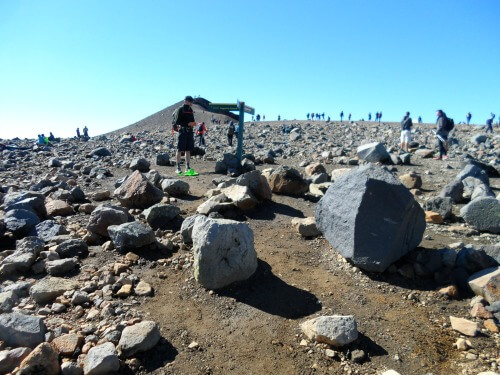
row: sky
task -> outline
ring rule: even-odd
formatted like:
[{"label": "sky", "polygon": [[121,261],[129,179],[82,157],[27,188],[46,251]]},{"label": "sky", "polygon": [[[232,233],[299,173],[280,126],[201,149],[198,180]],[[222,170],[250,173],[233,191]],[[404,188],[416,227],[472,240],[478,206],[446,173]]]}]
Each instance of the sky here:
[{"label": "sky", "polygon": [[244,101],[267,119],[305,119],[308,112],[320,112],[337,119],[341,110],[358,120],[381,110],[385,121],[399,121],[407,110],[414,117],[422,116],[424,122],[435,122],[435,109],[442,109],[457,122],[465,120],[465,114],[470,110],[473,123],[484,123],[492,111],[500,116],[500,1],[496,0],[301,0],[208,1],[134,0],[0,0],[0,138],[26,137],[35,138],[39,132],[64,137],[74,136],[76,127],[88,126],[91,136],[118,129],[140,120],[183,99],[185,95],[201,96],[213,102],[229,102]]}]

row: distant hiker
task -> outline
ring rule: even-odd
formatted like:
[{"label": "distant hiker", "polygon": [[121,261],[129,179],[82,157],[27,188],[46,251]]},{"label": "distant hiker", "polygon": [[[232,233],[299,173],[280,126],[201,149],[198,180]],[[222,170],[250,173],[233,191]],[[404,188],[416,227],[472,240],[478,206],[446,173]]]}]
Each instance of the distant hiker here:
[{"label": "distant hiker", "polygon": [[311,121],[313,121],[315,117],[315,113],[311,113]]},{"label": "distant hiker", "polygon": [[421,124],[422,123],[422,119],[420,115],[418,118],[418,123]]},{"label": "distant hiker", "polygon": [[372,116],[371,113],[372,112],[369,112],[368,117],[368,121],[371,121]]},{"label": "distant hiker", "polygon": [[382,112],[379,112],[379,116],[378,118],[379,124],[381,122],[382,114]]},{"label": "distant hiker", "polygon": [[408,153],[409,149],[409,144],[411,141],[411,134],[412,120],[410,116],[410,112],[406,112],[406,114],[403,118],[401,122],[401,129],[402,127],[401,134],[400,145],[401,149]]},{"label": "distant hiker", "polygon": [[256,121],[260,121],[261,116],[259,115],[261,114],[257,114],[256,117]]},{"label": "distant hiker", "polygon": [[236,131],[236,129],[233,121],[230,121],[227,132],[228,144],[230,146],[232,146],[233,141],[233,137]]},{"label": "distant hiker", "polygon": [[194,113],[192,109],[193,100],[192,96],[186,96],[183,105],[176,109],[173,115],[173,126],[172,130],[178,132],[178,139],[176,159],[176,173],[181,173],[180,165],[182,153],[183,151],[185,153],[186,167],[186,172],[190,172],[190,159],[191,153],[194,149],[194,138],[193,129],[196,125],[194,118]]},{"label": "distant hiker", "polygon": [[204,122],[200,122],[202,123],[199,123],[196,131],[196,134],[199,138],[199,146],[206,146],[204,135],[206,134],[208,130],[207,129]]},{"label": "distant hiker", "polygon": [[56,139],[55,137],[52,133],[51,131],[48,138],[49,141],[55,141]]},{"label": "distant hiker", "polygon": [[466,116],[467,124],[468,125],[470,125],[470,121],[472,116],[470,112],[468,112]]},{"label": "distant hiker", "polygon": [[278,121],[282,120],[281,119],[281,116],[279,114],[278,116]]},{"label": "distant hiker", "polygon": [[265,115],[263,115],[263,121],[265,121]]},{"label": "distant hiker", "polygon": [[323,121],[325,117],[325,114],[324,111],[321,115],[322,119]]},{"label": "distant hiker", "polygon": [[343,121],[343,117],[344,115],[343,111],[341,111],[340,115],[341,123]]},{"label": "distant hiker", "polygon": [[487,124],[486,133],[489,131],[492,133],[493,133],[493,123],[495,116],[492,112],[490,118],[486,120],[486,126]]},{"label": "distant hiker", "polygon": [[79,128],[76,129],[77,138],[80,138],[81,137]]},{"label": "distant hiker", "polygon": [[348,117],[348,121],[351,121],[351,113],[349,113]]},{"label": "distant hiker", "polygon": [[45,142],[43,134],[38,134],[40,135],[37,135],[38,140],[37,141],[38,144],[41,145],[45,144]]},{"label": "distant hiker", "polygon": [[329,124],[330,120],[330,116],[328,116],[327,121]]},{"label": "distant hiker", "polygon": [[375,118],[375,122],[378,122],[379,116],[379,112],[376,112]]},{"label": "distant hiker", "polygon": [[88,133],[88,128],[85,126],[83,129],[83,135],[85,139],[88,139],[89,138]]},{"label": "distant hiker", "polygon": [[436,160],[444,160],[448,159],[447,153],[448,147],[448,136],[450,131],[452,130],[451,123],[444,112],[441,110],[437,110],[436,113],[437,118],[436,122],[437,128],[436,136],[438,140],[439,146],[439,156],[434,158]]},{"label": "distant hiker", "polygon": [[308,114],[305,116],[307,116],[307,120],[309,120],[310,116],[310,113],[306,113]]}]

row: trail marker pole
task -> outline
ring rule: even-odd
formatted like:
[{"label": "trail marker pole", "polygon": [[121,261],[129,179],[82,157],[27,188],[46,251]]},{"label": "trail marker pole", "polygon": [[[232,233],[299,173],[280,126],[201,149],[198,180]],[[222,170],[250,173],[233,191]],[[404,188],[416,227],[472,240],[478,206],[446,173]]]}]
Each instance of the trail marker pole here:
[{"label": "trail marker pole", "polygon": [[218,110],[239,111],[238,135],[237,156],[238,161],[241,163],[242,158],[243,154],[243,143],[244,121],[244,113],[248,113],[253,115],[255,113],[255,109],[251,107],[245,105],[245,103],[238,100],[236,104],[228,103],[209,103],[209,108],[213,109]]}]

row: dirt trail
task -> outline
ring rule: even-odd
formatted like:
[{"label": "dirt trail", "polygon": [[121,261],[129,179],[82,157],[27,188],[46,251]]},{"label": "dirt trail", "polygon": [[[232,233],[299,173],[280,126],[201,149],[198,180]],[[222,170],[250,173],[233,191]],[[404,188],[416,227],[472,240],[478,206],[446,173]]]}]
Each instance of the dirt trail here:
[{"label": "dirt trail", "polygon": [[[436,286],[427,282],[410,282],[396,275],[364,273],[348,264],[335,252],[324,238],[305,240],[292,231],[290,224],[292,217],[304,217],[313,215],[315,204],[306,200],[274,195],[273,202],[266,203],[247,215],[247,222],[254,232],[256,249],[259,259],[258,271],[250,280],[218,292],[207,291],[198,286],[192,276],[192,267],[175,271],[172,266],[160,266],[144,271],[143,275],[156,289],[156,297],[146,300],[142,307],[161,327],[164,336],[175,348],[175,360],[156,372],[179,374],[279,374],[344,373],[376,374],[391,367],[403,374],[451,374],[461,372],[459,353],[452,346],[457,337],[447,325],[448,316],[454,313],[465,317],[467,309],[466,301],[448,301],[434,292]],[[325,346],[312,344],[300,345],[303,338],[299,326],[301,322],[315,316],[329,314],[354,314],[361,336],[355,343],[338,351],[334,358],[327,357],[324,352]],[[202,200],[201,196],[209,188],[214,177],[208,170],[211,166],[199,163],[200,177],[190,179],[192,198],[181,205],[187,215],[192,214]],[[361,365],[346,360],[353,349],[362,349],[368,356]],[[173,259],[189,259],[189,248],[173,255]],[[194,348],[187,347],[194,342],[199,345]],[[485,338],[484,346],[492,345]],[[438,241],[431,245],[439,247]]]}]

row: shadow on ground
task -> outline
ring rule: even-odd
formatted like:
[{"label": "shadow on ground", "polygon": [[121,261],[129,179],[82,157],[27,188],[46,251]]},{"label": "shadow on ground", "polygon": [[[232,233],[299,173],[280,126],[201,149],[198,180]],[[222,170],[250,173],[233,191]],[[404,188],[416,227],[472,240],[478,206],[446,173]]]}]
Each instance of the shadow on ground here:
[{"label": "shadow on ground", "polygon": [[289,319],[298,319],[312,314],[321,310],[321,305],[316,296],[311,293],[288,284],[272,273],[271,265],[259,259],[257,270],[253,276],[247,281],[238,284],[218,291],[218,294],[233,298],[237,301],[251,306],[267,313]]},{"label": "shadow on ground", "polygon": [[[148,373],[150,373],[163,367],[169,363],[174,361],[178,353],[177,349],[169,342],[165,339],[161,338],[159,343],[152,349],[146,352],[137,354],[137,357],[142,365],[143,369]],[[120,374],[128,375],[137,373],[137,369],[130,368],[128,365],[124,364],[120,370]]]},{"label": "shadow on ground", "polygon": [[304,218],[305,216],[302,211],[296,209],[288,205],[281,203],[271,201],[263,203],[256,209],[246,213],[246,215],[249,219],[256,220],[272,220],[276,218],[277,214],[293,217]]}]

